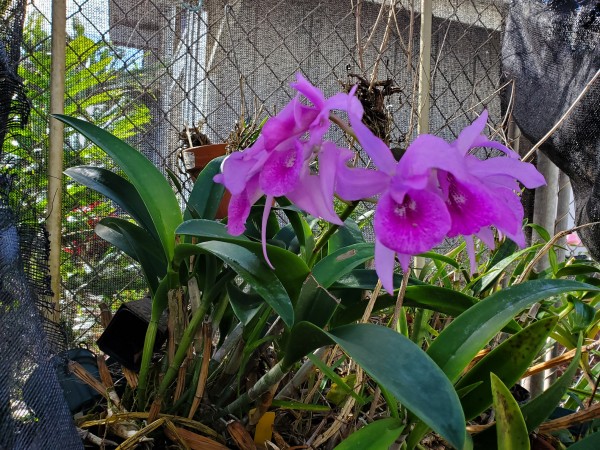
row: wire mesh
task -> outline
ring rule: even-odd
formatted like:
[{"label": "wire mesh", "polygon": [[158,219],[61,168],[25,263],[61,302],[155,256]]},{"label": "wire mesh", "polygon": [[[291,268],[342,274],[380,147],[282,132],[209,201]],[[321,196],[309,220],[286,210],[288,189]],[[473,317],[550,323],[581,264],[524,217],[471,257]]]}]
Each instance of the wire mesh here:
[{"label": "wire mesh", "polygon": [[[164,0],[75,0],[68,2],[68,28],[65,113],[87,119],[125,139],[151,159],[159,168],[175,170],[188,190],[190,185],[179,157],[181,131],[187,126],[198,126],[214,143],[226,140],[239,121],[263,110],[265,115],[275,114],[294,95],[289,85],[299,71],[329,96],[362,79],[377,80],[376,119],[386,125],[379,131],[394,150],[404,150],[417,133],[416,117],[420,17],[415,1],[261,0],[209,0],[172,2]],[[486,107],[490,111],[491,133],[502,133],[500,43],[507,4],[496,0],[433,1],[430,131],[450,140]],[[144,296],[144,280],[133,262],[94,236],[93,227],[106,214],[123,215],[118,207],[67,179],[65,186],[62,274],[63,295],[62,316],[72,325],[75,341],[92,344],[100,333],[98,303],[105,302],[115,310],[122,302]],[[23,169],[30,175],[25,200],[37,211],[43,210],[47,151],[46,123],[48,107],[50,24],[50,0],[29,0],[21,71],[33,106],[30,132],[23,138],[28,162]],[[112,167],[105,155],[72,133],[66,132],[65,166],[88,164]],[[361,155],[361,165],[370,165],[365,155]],[[369,216],[368,207],[356,213]]]}]

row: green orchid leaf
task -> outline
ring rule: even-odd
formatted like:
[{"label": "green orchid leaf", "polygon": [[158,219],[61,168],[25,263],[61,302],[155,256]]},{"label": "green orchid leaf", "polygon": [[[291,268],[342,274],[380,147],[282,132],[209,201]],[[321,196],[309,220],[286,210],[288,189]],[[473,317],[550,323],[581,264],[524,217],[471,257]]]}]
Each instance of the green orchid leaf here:
[{"label": "green orchid leaf", "polygon": [[254,289],[264,300],[282,319],[285,324],[291,327],[294,322],[294,313],[291,300],[283,284],[277,276],[277,272],[272,270],[267,266],[262,257],[257,255],[257,251],[252,251],[238,243],[214,241],[207,241],[195,245],[189,244],[179,244],[175,250],[175,262],[195,254],[211,254],[220,259],[230,267]]},{"label": "green orchid leaf", "polygon": [[353,433],[346,439],[333,449],[336,450],[354,450],[358,449],[381,450],[387,450],[402,433],[404,426],[400,420],[395,418],[387,418],[375,421],[358,430]]},{"label": "green orchid leaf", "polygon": [[462,449],[466,439],[465,421],[458,397],[451,383],[434,362],[415,344],[407,338],[386,327],[370,324],[355,324],[343,326],[327,332],[316,326],[307,322],[299,322],[293,327],[282,365],[289,367],[304,356],[315,349],[328,344],[337,344],[377,382],[393,395],[408,409],[456,448]]},{"label": "green orchid leaf", "polygon": [[[480,300],[455,290],[426,284],[420,284],[420,281],[411,278],[405,293],[404,302],[405,306],[429,309],[455,317],[461,314]],[[342,277],[331,286],[331,290],[345,290],[349,289],[362,291],[374,289],[378,278],[376,272],[370,269],[356,269]],[[364,310],[364,301],[359,299],[351,302],[342,301],[341,307],[336,310],[334,317],[334,322],[339,325],[357,320],[361,317]],[[377,300],[374,306],[374,312],[396,305],[396,298],[389,295],[381,295]],[[510,333],[515,333],[522,329],[514,320],[505,326],[503,331]],[[400,275],[394,274],[394,284],[400,286],[402,278]],[[415,282],[419,284],[410,285]]]},{"label": "green orchid leaf", "polygon": [[184,214],[184,220],[193,219],[214,219],[218,208],[224,193],[224,186],[213,181],[214,176],[220,173],[221,162],[225,159],[225,155],[214,159],[208,163],[198,176],[191,191]]},{"label": "green orchid leaf", "polygon": [[245,235],[235,236],[229,234],[224,224],[216,221],[203,219],[187,219],[176,228],[176,234],[181,235],[187,235],[195,237],[200,241],[212,240],[215,239],[224,240],[228,239],[231,242],[239,243],[243,241],[250,242],[250,241]]},{"label": "green orchid leaf", "polygon": [[531,253],[542,247],[542,244],[537,244],[511,254],[497,263],[478,278],[473,284],[472,288],[473,292],[478,293],[485,291],[496,282],[502,273],[518,259],[524,255]]},{"label": "green orchid leaf", "polygon": [[[345,289],[368,290],[373,290],[378,281],[378,277],[376,271],[372,269],[355,269],[339,277],[337,281],[330,286],[333,289]],[[399,274],[395,273],[393,276],[394,285],[400,286],[403,277]],[[409,284],[420,284],[424,285],[426,284],[414,278],[409,278]]]},{"label": "green orchid leaf", "polygon": [[325,327],[329,321],[337,307],[339,302],[331,293],[318,283],[312,274],[309,274],[303,285],[294,309],[297,322],[304,321],[310,322],[320,327]]},{"label": "green orchid leaf", "polygon": [[[308,266],[301,258],[287,250],[273,245],[267,245],[267,252],[269,259],[275,268],[275,274],[280,279],[288,293],[289,296],[294,302],[298,297],[303,283],[309,272]],[[220,223],[208,220],[188,220],[183,223],[177,228],[176,233],[179,234],[193,236],[200,242],[209,241],[216,241],[233,243],[249,250],[259,257],[263,262],[264,258],[261,243],[250,241],[246,236],[233,236],[228,233],[224,225]]]},{"label": "green orchid leaf", "polygon": [[494,409],[496,418],[497,438],[497,446],[498,450],[526,450],[530,448],[530,444],[528,432],[522,414],[516,401],[509,390],[495,374],[491,373],[491,388],[492,392]]},{"label": "green orchid leaf", "polygon": [[321,259],[313,268],[312,272],[314,277],[320,285],[327,289],[336,281],[341,277],[352,271],[356,266],[365,262],[373,258],[373,244],[365,243],[359,243],[341,248]]},{"label": "green orchid leaf", "polygon": [[515,242],[510,239],[506,238],[502,242],[493,253],[493,254],[486,267],[493,267],[500,262],[513,254],[517,251],[519,251],[519,247]]},{"label": "green orchid leaf", "polygon": [[588,304],[578,299],[573,299],[574,308],[571,313],[572,329],[572,333],[577,333],[581,331],[585,331],[594,321],[596,313],[595,308]]},{"label": "green orchid leaf", "polygon": [[427,352],[430,357],[439,365],[450,380],[455,381],[479,351],[504,327],[510,322],[517,313],[536,302],[569,292],[582,291],[600,291],[600,288],[576,281],[540,279],[530,281],[501,290],[474,305],[458,317],[440,333],[430,346]]},{"label": "green orchid leaf", "polygon": [[[433,359],[452,382],[456,381],[462,372],[479,351],[485,347],[489,341],[511,321],[515,315],[528,306],[551,297],[569,292],[580,291],[591,291],[598,292],[600,289],[591,285],[569,280],[539,279],[512,286],[497,292],[478,303],[453,320],[439,335],[432,343],[426,353]],[[417,424],[407,439],[409,448],[417,444],[428,429],[421,424]]]},{"label": "green orchid leaf", "polygon": [[157,243],[147,231],[131,222],[118,218],[108,217],[102,219],[95,227],[96,234],[119,249],[138,262],[139,262],[152,293],[154,293],[158,287],[159,280],[163,278],[167,270],[167,263]]},{"label": "green orchid leaf", "polygon": [[264,303],[262,297],[254,292],[245,292],[243,291],[233,283],[227,283],[227,290],[229,298],[233,311],[236,316],[244,326],[248,325],[258,312]]},{"label": "green orchid leaf", "polygon": [[573,444],[569,446],[569,450],[597,450],[600,446],[600,432],[596,432]]},{"label": "green orchid leaf", "polygon": [[574,276],[592,273],[600,273],[600,268],[597,267],[591,264],[572,264],[561,268],[556,272],[555,277],[558,278],[570,276]]},{"label": "green orchid leaf", "polygon": [[330,254],[342,248],[355,244],[365,242],[362,232],[355,221],[351,219],[346,219],[343,226],[338,228],[338,229],[331,237],[328,241],[328,253]]},{"label": "green orchid leaf", "polygon": [[287,217],[297,237],[300,248],[300,252],[302,259],[306,262],[308,262],[312,254],[315,243],[313,234],[310,226],[305,219],[305,215],[292,205],[288,199],[284,197],[278,197],[277,202],[281,207],[280,209]]},{"label": "green orchid leaf", "polygon": [[460,269],[460,264],[454,259],[447,256],[443,255],[433,252],[425,252],[418,255],[420,257],[426,258],[442,262],[443,263],[447,264],[457,269]]},{"label": "green orchid leaf", "polygon": [[122,208],[143,228],[159,241],[157,232],[148,210],[138,192],[132,184],[124,178],[117,174],[109,170],[100,167],[88,166],[79,166],[66,169],[64,173],[71,178],[81,184],[100,193],[110,199]]},{"label": "green orchid leaf", "polygon": [[166,257],[170,261],[173,256],[175,243],[174,238],[176,228],[182,221],[181,211],[176,197],[164,175],[144,155],[133,148],[126,143],[105,130],[83,120],[63,115],[52,115],[57,119],[72,127],[95,144],[111,157],[120,168],[124,172],[144,203],[155,227]]},{"label": "green orchid leaf", "polygon": [[544,346],[548,336],[556,324],[558,318],[546,318],[532,324],[503,342],[478,362],[456,385],[457,390],[481,381],[483,383],[460,399],[467,420],[475,417],[491,405],[492,401],[489,373],[494,373],[505,385],[510,386],[517,382]]}]

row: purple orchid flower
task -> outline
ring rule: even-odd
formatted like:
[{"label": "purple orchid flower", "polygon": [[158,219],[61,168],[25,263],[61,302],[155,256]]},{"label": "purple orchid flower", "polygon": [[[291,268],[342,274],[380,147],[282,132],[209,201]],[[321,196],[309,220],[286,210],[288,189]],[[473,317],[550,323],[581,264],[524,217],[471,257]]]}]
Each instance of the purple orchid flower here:
[{"label": "purple orchid flower", "polygon": [[[328,98],[299,74],[296,83],[291,84],[299,93],[279,114],[269,119],[264,125],[259,138],[253,146],[242,152],[232,154],[223,162],[221,174],[214,177],[215,182],[223,184],[232,194],[228,212],[228,231],[234,235],[242,234],[252,205],[262,196],[266,196],[261,229],[264,256],[270,266],[266,251],[266,224],[274,199],[283,195],[309,213],[335,224],[342,224],[334,209],[333,200],[336,187],[336,174],[341,173],[340,187],[343,191],[349,177],[345,172],[350,169],[345,165],[348,150],[340,148],[331,142],[323,142],[323,137],[330,125],[331,110],[342,110],[349,114],[348,108],[356,106],[348,99],[354,97],[355,89],[348,93],[340,93]],[[318,159],[320,164],[318,174],[311,168],[311,164]],[[303,104],[301,96],[305,97],[311,104]]]},{"label": "purple orchid flower", "polygon": [[[517,154],[499,143],[491,141],[481,134],[488,119],[486,111],[471,125],[463,130],[455,141],[450,144],[440,138],[430,135],[421,135],[411,144],[398,164],[392,164],[383,149],[384,144],[377,143],[366,128],[351,121],[359,141],[381,171],[387,175],[388,184],[379,201],[374,217],[376,270],[386,291],[393,292],[393,273],[396,255],[403,270],[407,270],[411,256],[427,251],[442,242],[445,237],[464,235],[471,264],[471,272],[475,271],[474,245],[472,236],[477,235],[487,246],[494,247],[494,236],[490,226],[494,227],[521,246],[525,245],[522,228],[523,210],[517,192],[519,188],[517,180],[528,188],[534,188],[544,184],[543,176],[530,164],[519,161]],[[495,148],[504,152],[507,156],[482,161],[469,153],[473,148],[482,146]]]}]

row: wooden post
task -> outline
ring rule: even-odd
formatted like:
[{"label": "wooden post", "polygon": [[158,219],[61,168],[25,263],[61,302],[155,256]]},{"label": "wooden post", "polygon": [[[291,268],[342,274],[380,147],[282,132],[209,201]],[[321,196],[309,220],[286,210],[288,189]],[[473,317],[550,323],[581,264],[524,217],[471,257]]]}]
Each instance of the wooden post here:
[{"label": "wooden post", "polygon": [[[55,322],[60,321],[60,308],[61,288],[60,267],[62,216],[62,183],[63,161],[64,129],[63,123],[50,117],[49,128],[48,203],[46,226],[49,233],[50,245],[49,267],[51,278],[51,286],[53,293],[53,309],[51,319]],[[50,89],[50,114],[62,114],[64,110],[65,78],[66,21],[66,0],[52,0],[51,74]]]},{"label": "wooden post", "polygon": [[[418,100],[418,117],[417,128],[418,134],[429,133],[429,108],[431,73],[430,74],[432,23],[432,0],[421,0],[420,42]],[[414,269],[417,276],[425,264],[425,258],[419,257],[414,257]]]}]

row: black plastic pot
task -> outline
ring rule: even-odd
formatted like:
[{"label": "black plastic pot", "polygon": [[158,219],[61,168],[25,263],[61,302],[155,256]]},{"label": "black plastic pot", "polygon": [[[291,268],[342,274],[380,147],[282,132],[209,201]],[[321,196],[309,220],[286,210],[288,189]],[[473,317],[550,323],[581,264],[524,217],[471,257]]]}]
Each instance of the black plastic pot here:
[{"label": "black plastic pot", "polygon": [[[107,327],[97,341],[97,345],[103,352],[118,361],[122,366],[135,371],[139,371],[146,332],[150,321],[152,305],[150,297],[146,297],[140,300],[124,303],[117,311]],[[158,351],[167,339],[167,314],[164,313],[160,321],[153,351]]]}]

